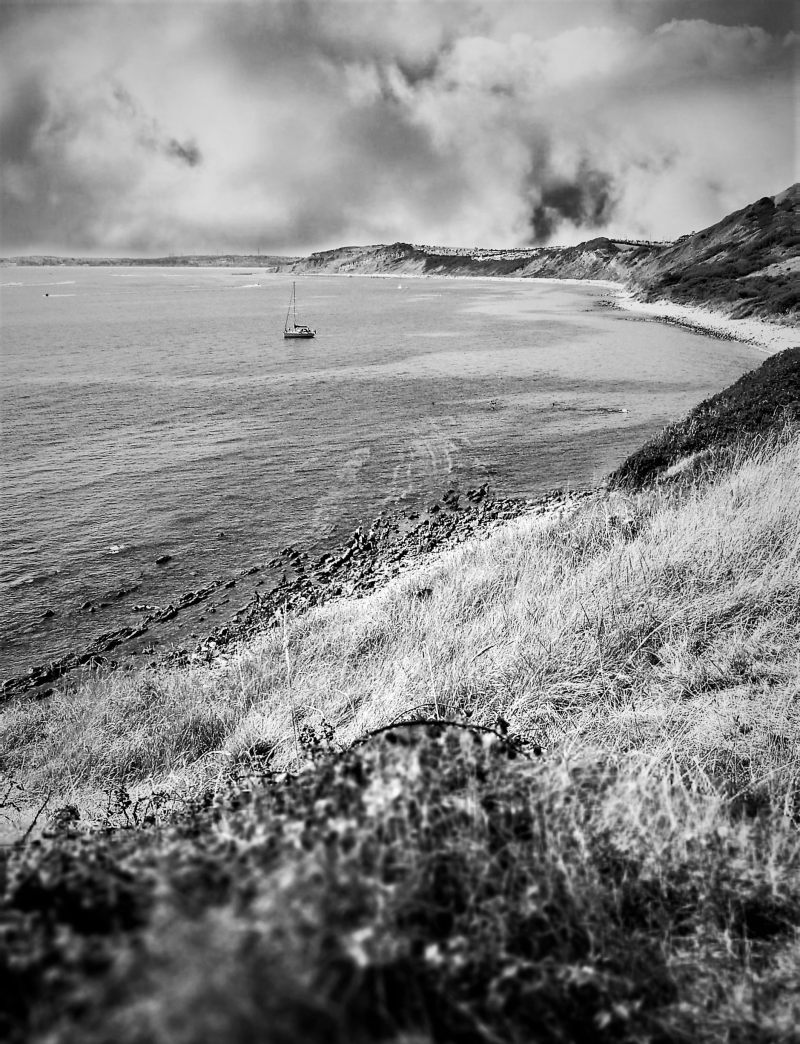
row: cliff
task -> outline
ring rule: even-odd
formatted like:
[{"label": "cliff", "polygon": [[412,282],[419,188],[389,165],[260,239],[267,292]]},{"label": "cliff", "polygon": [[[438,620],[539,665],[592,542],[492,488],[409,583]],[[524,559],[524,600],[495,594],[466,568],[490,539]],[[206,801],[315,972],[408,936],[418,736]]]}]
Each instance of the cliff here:
[{"label": "cliff", "polygon": [[662,300],[714,308],[733,318],[759,317],[791,323],[796,317],[800,301],[797,285],[800,195],[800,183],[773,197],[765,197],[704,229],[684,236],[673,243],[640,243],[599,237],[571,247],[538,247],[511,249],[448,248],[399,242],[391,245],[349,246],[313,254],[281,265],[282,269],[300,273],[327,273],[583,279],[600,279],[622,282],[647,301]]},{"label": "cliff", "polygon": [[599,238],[573,247],[546,247],[511,249],[448,248],[400,243],[362,247],[351,246],[313,254],[290,264],[291,271],[300,273],[327,272],[358,274],[425,275],[434,276],[605,279],[618,280],[624,276],[625,266],[624,259],[630,244],[619,244],[605,238]]}]

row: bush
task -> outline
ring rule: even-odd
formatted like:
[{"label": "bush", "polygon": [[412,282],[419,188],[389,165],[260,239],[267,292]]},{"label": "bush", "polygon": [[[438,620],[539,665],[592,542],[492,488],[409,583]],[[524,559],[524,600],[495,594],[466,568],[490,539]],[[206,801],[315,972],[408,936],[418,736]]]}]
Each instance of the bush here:
[{"label": "bush", "polygon": [[[683,779],[655,782],[641,761],[583,756],[573,762],[540,760],[492,731],[435,722],[390,728],[340,756],[328,756],[299,775],[233,780],[221,794],[207,794],[159,829],[77,837],[67,834],[11,857],[3,918],[17,927],[14,955],[5,964],[5,1030],[18,1036],[93,1042],[303,1041],[312,1044],[420,1039],[439,1042],[710,1040],[742,978],[742,958],[765,971],[760,940],[789,940],[800,919],[799,844],[775,816],[746,821],[712,795],[702,796]],[[753,1024],[748,1040],[772,1039]]]}]

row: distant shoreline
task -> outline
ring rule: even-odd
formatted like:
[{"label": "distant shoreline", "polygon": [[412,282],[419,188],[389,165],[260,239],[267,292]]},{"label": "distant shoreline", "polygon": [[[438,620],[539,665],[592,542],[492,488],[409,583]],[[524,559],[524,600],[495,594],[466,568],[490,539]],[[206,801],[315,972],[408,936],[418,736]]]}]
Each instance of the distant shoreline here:
[{"label": "distant shoreline", "polygon": [[634,290],[622,282],[589,278],[498,275],[448,275],[436,273],[346,272],[303,272],[304,276],[328,275],[350,278],[359,277],[399,280],[425,280],[439,278],[457,281],[492,281],[593,287],[612,293],[614,297],[613,305],[621,310],[633,313],[633,317],[682,327],[691,332],[744,343],[758,348],[768,355],[775,354],[788,348],[800,346],[800,337],[793,327],[757,318],[733,319],[721,311],[698,305],[680,305],[664,300],[645,302],[636,298]]},{"label": "distant shoreline", "polygon": [[793,327],[759,318],[734,319],[719,310],[699,305],[677,304],[667,300],[648,302],[638,299],[633,288],[619,281],[602,279],[548,276],[522,276],[495,274],[455,274],[400,271],[317,271],[293,273],[290,267],[295,258],[251,255],[199,255],[194,258],[59,258],[42,256],[42,261],[23,258],[0,258],[0,267],[42,268],[47,267],[162,267],[196,269],[236,269],[242,267],[265,269],[265,275],[333,276],[407,280],[422,280],[434,278],[463,281],[476,280],[595,287],[614,295],[613,305],[623,311],[632,313],[632,317],[679,326],[692,332],[746,343],[769,355],[800,345],[800,337]]}]

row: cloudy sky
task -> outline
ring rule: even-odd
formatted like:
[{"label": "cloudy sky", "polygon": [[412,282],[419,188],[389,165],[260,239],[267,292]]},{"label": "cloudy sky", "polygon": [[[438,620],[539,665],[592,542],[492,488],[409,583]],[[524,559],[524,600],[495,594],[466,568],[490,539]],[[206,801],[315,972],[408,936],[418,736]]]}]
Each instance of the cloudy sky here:
[{"label": "cloudy sky", "polygon": [[0,251],[105,254],[223,252],[305,253],[338,245],[406,240],[427,244],[504,246],[576,242],[602,233],[639,238],[670,238],[701,227],[761,196],[776,193],[798,179],[798,31],[795,0],[251,0],[0,1]]}]

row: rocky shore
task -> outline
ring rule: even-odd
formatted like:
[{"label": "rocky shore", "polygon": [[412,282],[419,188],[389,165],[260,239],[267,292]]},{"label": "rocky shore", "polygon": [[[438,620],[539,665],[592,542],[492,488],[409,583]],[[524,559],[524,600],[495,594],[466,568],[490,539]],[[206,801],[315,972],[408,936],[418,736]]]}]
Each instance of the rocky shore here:
[{"label": "rocky shore", "polygon": [[[505,498],[494,496],[487,484],[461,492],[451,487],[422,511],[383,512],[355,530],[341,546],[313,560],[303,549],[289,545],[263,566],[255,565],[229,578],[217,578],[209,585],[186,592],[166,606],[132,605],[132,611],[146,614],[133,624],[103,632],[82,650],[73,650],[62,657],[33,667],[26,673],[9,679],[0,686],[0,703],[26,694],[35,699],[51,696],[53,683],[74,670],[127,670],[146,664],[151,667],[211,662],[233,646],[280,622],[286,612],[298,613],[336,598],[368,594],[431,552],[443,550],[488,531],[493,525],[530,513],[541,514],[562,509],[593,494],[593,490],[550,490],[535,499]],[[207,601],[217,592],[236,587],[237,580],[263,571],[281,574],[277,583],[263,592],[258,591],[227,621],[190,646],[181,643],[154,660],[151,645],[135,653],[129,648],[134,641],[157,630],[159,624],[173,619],[190,607]],[[423,600],[432,592],[421,588],[417,596]]]}]

